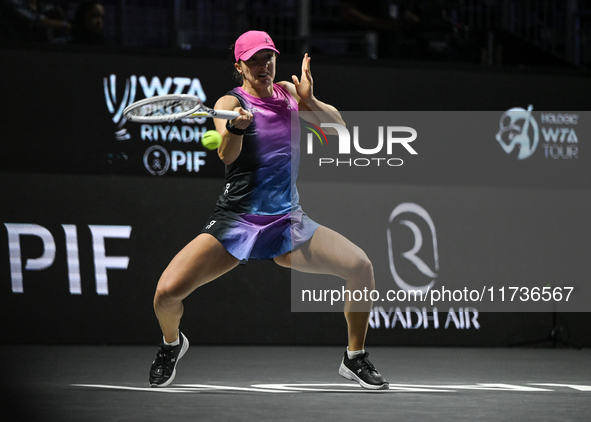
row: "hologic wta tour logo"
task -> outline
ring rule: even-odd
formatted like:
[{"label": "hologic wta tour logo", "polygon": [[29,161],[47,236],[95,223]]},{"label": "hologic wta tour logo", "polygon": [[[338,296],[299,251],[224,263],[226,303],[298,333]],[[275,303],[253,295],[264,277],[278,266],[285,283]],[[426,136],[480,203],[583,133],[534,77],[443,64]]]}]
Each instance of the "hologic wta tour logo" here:
[{"label": "hologic wta tour logo", "polygon": [[511,154],[516,147],[519,147],[518,159],[521,160],[528,158],[534,153],[539,141],[539,132],[537,123],[531,114],[534,106],[530,105],[527,110],[518,107],[510,109],[503,114],[500,120],[500,129],[496,136],[497,140],[503,149],[507,154]]},{"label": "hologic wta tour logo", "polygon": [[[361,145],[359,126],[352,126],[353,136],[345,126],[335,123],[321,123],[320,127],[308,122],[309,126],[303,126],[311,131],[307,134],[307,154],[314,154],[314,134],[322,146],[329,144],[326,132],[338,135],[338,157],[320,157],[317,164],[321,167],[326,166],[366,167],[371,166],[398,167],[404,164],[403,159],[392,157],[396,144],[402,145],[412,156],[418,154],[410,144],[417,139],[417,132],[414,128],[399,126],[378,126],[376,135],[376,130],[372,131],[368,129],[365,133],[364,145],[371,144],[372,148],[367,148]],[[352,156],[355,152],[362,156],[354,158]],[[378,156],[385,152],[388,157]],[[323,154],[329,150],[322,149]],[[329,128],[327,132],[324,128]]]},{"label": "hologic wta tour logo", "polygon": [[496,139],[507,154],[511,155],[515,149],[518,149],[517,159],[523,160],[532,156],[540,143],[545,159],[578,159],[579,148],[575,127],[579,122],[579,115],[571,113],[552,113],[540,112],[539,117],[540,125],[533,114],[533,106],[529,105],[528,110],[517,107],[506,111],[500,118],[500,130],[496,135]]}]

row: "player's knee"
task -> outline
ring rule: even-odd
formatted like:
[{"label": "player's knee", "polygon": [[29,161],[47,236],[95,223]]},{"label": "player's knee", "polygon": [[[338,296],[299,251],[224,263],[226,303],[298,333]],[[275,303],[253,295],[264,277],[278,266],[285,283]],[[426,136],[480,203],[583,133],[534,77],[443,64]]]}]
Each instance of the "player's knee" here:
[{"label": "player's knee", "polygon": [[358,286],[359,287],[363,287],[374,290],[374,271],[373,266],[370,260],[364,252],[360,252],[354,259],[352,263],[351,274],[349,280],[353,279]]},{"label": "player's knee", "polygon": [[373,277],[373,271],[374,271],[372,263],[365,253],[365,252],[361,251],[355,256],[354,261],[354,270],[359,274]]},{"label": "player's knee", "polygon": [[156,290],[154,298],[154,307],[165,307],[179,301],[183,299],[176,289],[174,289],[173,285],[168,283],[163,283],[161,279]]}]

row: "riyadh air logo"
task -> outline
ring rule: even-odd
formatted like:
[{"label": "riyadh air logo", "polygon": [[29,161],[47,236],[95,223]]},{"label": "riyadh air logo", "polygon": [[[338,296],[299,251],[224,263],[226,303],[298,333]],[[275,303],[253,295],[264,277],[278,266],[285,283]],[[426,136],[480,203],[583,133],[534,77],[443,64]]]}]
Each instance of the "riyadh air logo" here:
[{"label": "riyadh air logo", "polygon": [[[394,208],[389,218],[389,225],[387,229],[388,251],[390,269],[394,280],[400,289],[407,291],[412,290],[419,290],[425,294],[435,284],[439,269],[439,263],[437,239],[434,222],[428,212],[418,204],[412,203],[403,203]],[[423,233],[427,235],[425,240]]]},{"label": "riyadh air logo", "polygon": [[113,74],[103,79],[103,88],[107,107],[112,116],[112,120],[117,126],[117,130],[115,133],[116,140],[126,140],[130,139],[130,136],[125,128],[123,128],[127,120],[123,117],[123,112],[126,107],[134,102],[136,95],[137,79],[135,75],[133,75],[128,79],[126,79],[123,95],[118,96],[117,91],[116,75]]},{"label": "riyadh air logo", "polygon": [[535,119],[532,115],[533,106],[530,105],[527,110],[518,107],[510,109],[503,114],[500,120],[500,129],[496,136],[496,139],[507,154],[511,154],[517,146],[519,150],[517,157],[520,160],[526,159],[534,153],[539,142],[539,132],[538,125]]}]

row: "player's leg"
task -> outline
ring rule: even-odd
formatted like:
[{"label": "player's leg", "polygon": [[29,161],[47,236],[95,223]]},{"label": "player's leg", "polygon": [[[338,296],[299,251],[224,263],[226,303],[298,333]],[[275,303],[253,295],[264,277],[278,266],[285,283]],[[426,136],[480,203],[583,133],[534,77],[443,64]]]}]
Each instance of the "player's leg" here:
[{"label": "player's leg", "polygon": [[[310,273],[335,275],[346,281],[346,289],[350,291],[367,289],[367,297],[374,288],[374,277],[372,264],[363,250],[338,233],[321,225],[310,240],[294,251],[276,258],[275,263],[300,271]],[[363,350],[371,305],[370,301],[351,301],[347,296],[344,307],[345,317],[348,324],[349,350]]]},{"label": "player's leg", "polygon": [[[303,272],[334,275],[346,280],[346,289],[352,292],[356,290],[368,293],[363,296],[369,298],[369,294],[375,288],[373,268],[371,262],[363,250],[338,233],[321,225],[316,231],[311,239],[296,250],[274,259],[277,264]],[[364,351],[364,345],[367,332],[371,301],[355,301],[346,296],[344,310],[348,328],[348,353],[345,357],[343,364],[357,365],[366,374],[362,379],[347,372],[347,378],[354,379],[366,388],[377,389],[388,388],[388,384],[367,359],[367,355]],[[358,357],[354,360],[347,357]],[[342,367],[340,373],[344,376]]]},{"label": "player's leg", "polygon": [[218,240],[208,234],[201,234],[181,250],[173,259],[163,273],[158,283],[154,300],[154,308],[166,342],[171,342],[177,339],[177,331],[183,311],[182,300],[197,288],[217,278],[238,265],[238,260],[228,253]]},{"label": "player's leg", "polygon": [[192,292],[199,287],[217,278],[238,265],[238,260],[228,253],[215,237],[208,234],[201,234],[181,250],[173,259],[163,273],[158,283],[154,300],[154,307],[163,335],[163,339],[150,371],[150,385],[162,387],[169,385],[174,378],[176,371],[176,364],[188,348],[188,340],[179,330],[180,321],[183,313],[183,300]]}]

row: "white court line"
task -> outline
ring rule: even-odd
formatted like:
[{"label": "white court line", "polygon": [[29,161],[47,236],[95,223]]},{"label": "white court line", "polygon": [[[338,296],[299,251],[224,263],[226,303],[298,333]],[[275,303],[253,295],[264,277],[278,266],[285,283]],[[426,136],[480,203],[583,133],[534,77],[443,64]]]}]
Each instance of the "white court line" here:
[{"label": "white court line", "polygon": [[199,391],[185,389],[171,388],[163,388],[141,387],[120,386],[114,385],[88,384],[71,384],[71,386],[78,387],[100,388],[105,389],[128,390],[132,391],[136,391],[168,393],[193,393]]},{"label": "white court line", "polygon": [[276,389],[267,388],[261,385],[260,387],[253,385],[252,388],[247,387],[225,386],[216,385],[194,384],[181,384],[176,386],[183,388],[189,388],[197,390],[204,390],[211,391],[215,390],[224,391],[236,391],[257,392],[280,393],[284,393],[289,391],[278,390]]},{"label": "white court line", "polygon": [[543,392],[554,391],[552,390],[518,385],[501,383],[476,383],[478,384],[466,385],[442,385],[436,387],[443,388],[449,388],[465,390],[476,390],[499,391],[529,392]]},{"label": "white court line", "polygon": [[135,391],[151,392],[174,393],[196,393],[208,391],[232,391],[247,392],[270,393],[292,393],[296,391],[275,390],[262,388],[254,388],[230,386],[209,385],[201,384],[183,384],[179,385],[175,384],[174,387],[159,388],[145,387],[137,387],[95,384],[71,384],[71,386],[78,387],[109,389]]},{"label": "white court line", "polygon": [[591,391],[591,386],[585,385],[560,384],[556,383],[530,383],[530,385],[534,385],[551,387],[568,388],[574,389],[578,391]]},{"label": "white court line", "polygon": [[340,383],[336,384],[262,384],[252,385],[252,387],[263,388],[267,388],[287,391],[318,392],[356,393],[390,393],[413,392],[455,392],[454,390],[442,389],[435,386],[414,386],[395,384],[390,384],[390,388],[386,390],[375,390],[363,389],[360,385],[351,383],[347,384]]},{"label": "white court line", "polygon": [[313,392],[356,393],[456,393],[460,391],[487,391],[510,392],[554,392],[556,389],[540,388],[541,387],[550,387],[567,388],[583,392],[591,392],[591,385],[581,385],[550,383],[528,383],[528,385],[520,385],[500,383],[478,383],[474,384],[442,385],[396,384],[390,384],[389,390],[372,390],[362,389],[360,385],[351,383],[321,383],[315,384],[307,383],[299,384],[257,384],[247,387],[201,384],[176,384],[171,387],[163,388],[139,387],[95,384],[71,384],[71,386],[80,387],[135,391],[163,393],[193,393],[218,391],[222,392],[226,391],[264,393],[290,393]]}]

